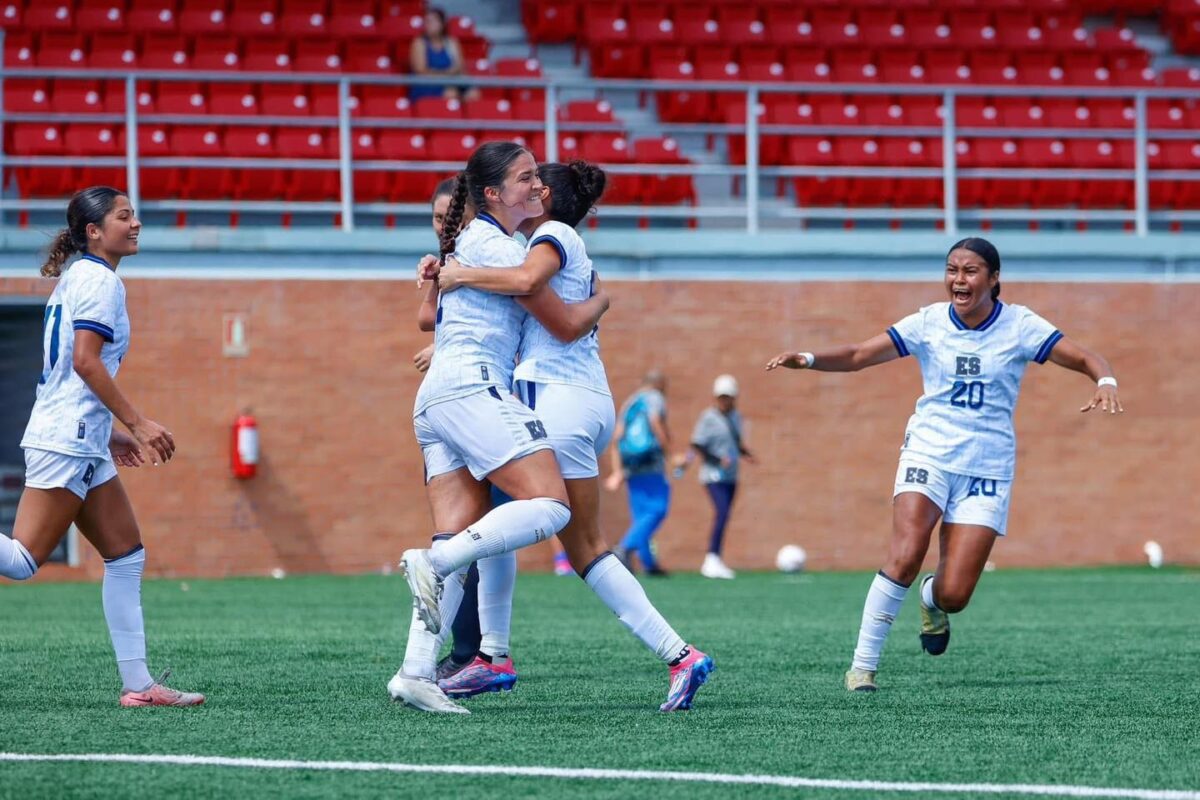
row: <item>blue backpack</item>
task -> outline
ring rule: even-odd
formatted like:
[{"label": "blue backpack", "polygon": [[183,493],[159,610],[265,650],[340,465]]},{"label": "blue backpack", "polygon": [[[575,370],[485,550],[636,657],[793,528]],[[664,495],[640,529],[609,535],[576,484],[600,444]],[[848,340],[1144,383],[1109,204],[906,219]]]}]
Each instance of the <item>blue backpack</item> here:
[{"label": "blue backpack", "polygon": [[652,428],[644,397],[638,397],[627,410],[623,421],[625,429],[622,437],[618,443],[618,449],[623,465],[628,468],[634,468],[644,466],[654,461],[662,450]]}]

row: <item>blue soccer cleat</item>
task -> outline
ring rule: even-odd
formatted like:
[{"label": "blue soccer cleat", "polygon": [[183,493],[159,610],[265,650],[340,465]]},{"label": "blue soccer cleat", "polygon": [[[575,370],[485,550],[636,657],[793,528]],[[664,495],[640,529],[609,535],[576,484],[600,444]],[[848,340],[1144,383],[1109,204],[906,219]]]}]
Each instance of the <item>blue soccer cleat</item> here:
[{"label": "blue soccer cleat", "polygon": [[489,692],[510,691],[514,688],[518,677],[511,658],[505,659],[505,664],[494,664],[477,655],[474,660],[464,668],[447,678],[438,681],[438,687],[449,697],[461,699]]}]

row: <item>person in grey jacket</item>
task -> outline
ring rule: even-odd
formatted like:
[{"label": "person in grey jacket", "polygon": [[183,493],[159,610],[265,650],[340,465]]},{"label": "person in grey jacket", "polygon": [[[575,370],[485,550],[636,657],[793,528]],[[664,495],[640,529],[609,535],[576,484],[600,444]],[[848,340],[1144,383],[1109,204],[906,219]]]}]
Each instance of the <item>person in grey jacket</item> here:
[{"label": "person in grey jacket", "polygon": [[743,442],[743,423],[741,415],[736,409],[739,388],[736,379],[730,375],[721,375],[715,380],[713,388],[714,404],[703,411],[696,424],[691,439],[691,450],[688,455],[688,463],[698,457],[701,462],[700,480],[707,490],[714,507],[714,518],[708,552],[701,568],[701,574],[710,578],[731,579],[736,575],[721,559],[721,550],[726,529],[737,488],[740,462],[754,463],[754,458]]}]

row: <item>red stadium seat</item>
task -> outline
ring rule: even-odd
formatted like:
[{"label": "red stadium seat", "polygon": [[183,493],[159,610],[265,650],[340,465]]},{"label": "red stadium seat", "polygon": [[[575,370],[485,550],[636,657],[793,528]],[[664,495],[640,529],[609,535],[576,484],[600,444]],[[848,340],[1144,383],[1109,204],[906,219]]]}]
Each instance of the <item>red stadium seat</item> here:
[{"label": "red stadium seat", "polygon": [[57,80],[54,85],[51,100],[51,109],[57,113],[102,113],[104,109],[103,85],[97,81]]},{"label": "red stadium seat", "polygon": [[86,42],[83,36],[71,33],[45,33],[41,35],[35,57],[36,65],[42,67],[54,67],[79,68],[87,66],[87,57]]},{"label": "red stadium seat", "polygon": [[[801,206],[824,206],[844,203],[850,182],[844,178],[812,177],[797,177],[793,182],[797,204]],[[818,167],[833,166],[838,163],[834,155],[834,145],[832,139],[813,137],[793,137],[789,142],[789,161],[792,165]]]},{"label": "red stadium seat", "polygon": [[631,79],[639,77],[644,73],[645,65],[646,49],[638,45],[605,44],[596,46],[591,52],[592,70],[595,77]]},{"label": "red stadium seat", "polygon": [[827,57],[824,51],[790,51],[785,54],[785,64],[788,80],[793,82],[814,83],[830,81],[832,71]]},{"label": "red stadium seat", "polygon": [[918,83],[926,81],[927,76],[918,51],[901,49],[880,51],[878,55],[878,64],[880,79],[887,83]]},{"label": "red stadium seat", "polygon": [[80,30],[91,32],[113,31],[117,32],[125,30],[127,20],[124,0],[80,0],[75,12],[74,25]]},{"label": "red stadium seat", "polygon": [[246,37],[242,62],[242,68],[248,71],[289,71],[293,69],[293,64],[291,52],[291,42],[287,39],[268,37],[263,38],[255,37]]},{"label": "red stadium seat", "polygon": [[[177,32],[180,21],[175,0],[132,0],[127,16],[127,29],[131,32],[141,34],[158,33],[163,34]],[[188,33],[196,33],[196,29],[188,28]]]},{"label": "red stadium seat", "polygon": [[156,96],[156,110],[160,113],[176,115],[197,114],[209,113],[208,101],[203,84],[194,82],[163,82],[158,85]]},{"label": "red stadium seat", "polygon": [[214,71],[238,70],[242,68],[242,61],[239,40],[233,37],[223,36],[196,38],[191,68]]},{"label": "red stadium seat", "polygon": [[[692,178],[684,175],[660,175],[643,175],[641,186],[647,203],[668,205],[686,202],[695,205],[695,192]],[[633,145],[634,158],[639,163],[674,165],[691,163],[679,151],[676,141],[670,137],[637,140]]]},{"label": "red stadium seat", "polygon": [[1187,127],[1188,122],[1184,107],[1179,101],[1163,99],[1149,99],[1147,103],[1147,123],[1149,128],[1153,130],[1172,129],[1181,129]]},{"label": "red stadium seat", "polygon": [[23,113],[44,113],[50,110],[50,103],[49,82],[45,79],[31,79],[9,78],[4,81],[3,90],[4,110],[8,112]]},{"label": "red stadium seat", "polygon": [[132,35],[124,34],[96,34],[91,41],[91,50],[88,61],[90,67],[100,69],[132,69],[138,67],[138,55],[136,41]]},{"label": "red stadium seat", "polygon": [[861,8],[858,14],[858,20],[862,33],[862,38],[865,45],[872,48],[882,49],[902,47],[908,46],[907,30],[897,14],[893,11],[888,9],[870,10]]},{"label": "red stadium seat", "polygon": [[611,104],[605,100],[576,100],[567,103],[559,109],[558,116],[560,120],[575,122],[606,123],[615,121]]},{"label": "red stadium seat", "polygon": [[[143,69],[157,70],[192,69],[192,58],[187,42],[183,37],[169,34],[151,34],[143,37],[143,49],[140,63]],[[231,68],[226,65],[223,69]]]},{"label": "red stadium seat", "polygon": [[925,53],[925,70],[928,82],[936,84],[971,84],[975,82],[970,66],[966,63],[962,54],[957,51],[933,51]]},{"label": "red stadium seat", "polygon": [[274,35],[279,31],[278,18],[278,5],[276,0],[233,0],[230,5],[228,28],[229,32],[250,39]]},{"label": "red stadium seat", "polygon": [[975,82],[982,85],[1015,85],[1019,83],[1019,72],[1012,62],[1011,53],[1006,51],[996,51],[983,50],[970,53],[969,62],[972,76]]},{"label": "red stadium seat", "polygon": [[[302,85],[294,84],[262,84],[261,89],[261,113],[270,116],[306,116],[314,113],[309,96]],[[283,130],[277,139],[283,140]],[[293,141],[293,137],[289,137],[289,141]]]},{"label": "red stadium seat", "polygon": [[346,71],[353,73],[370,73],[393,74],[401,68],[401,62],[392,54],[392,48],[388,42],[380,40],[365,40],[347,43],[344,49],[344,62]]},{"label": "red stadium seat", "polygon": [[209,109],[212,113],[225,116],[232,115],[258,115],[262,113],[255,85],[248,83],[214,83],[209,88]]},{"label": "red stadium seat", "polygon": [[0,26],[9,31],[20,30],[23,26],[23,4],[17,0],[6,0],[8,1],[0,4]]},{"label": "red stadium seat", "polygon": [[361,115],[368,117],[412,117],[412,104],[407,97],[407,88],[402,86],[375,86],[367,85],[360,88],[361,100],[358,110]]},{"label": "red stadium seat", "polygon": [[1042,98],[1042,104],[1045,115],[1044,119],[1049,127],[1060,128],[1086,127],[1091,125],[1091,110],[1086,104],[1080,101],[1060,98]]},{"label": "red stadium seat", "polygon": [[275,139],[272,129],[259,126],[238,126],[227,128],[224,137],[225,155],[234,158],[266,158],[275,156]]},{"label": "red stadium seat", "polygon": [[455,98],[427,98],[419,98],[413,106],[413,114],[414,118],[435,120],[444,119],[463,119],[463,113],[462,102]]},{"label": "red stadium seat", "polygon": [[465,163],[480,143],[477,136],[473,132],[458,130],[452,131],[434,131],[428,137],[428,157],[432,160],[453,162],[457,164]]},{"label": "red stadium seat", "polygon": [[655,3],[646,5],[638,4],[631,5],[629,9],[630,35],[633,42],[643,46],[649,46],[674,43],[676,39],[675,27],[666,6]]},{"label": "red stadium seat", "polygon": [[327,35],[329,22],[329,3],[325,0],[286,0],[281,5],[279,11],[279,30],[281,34],[291,37],[321,37]]},{"label": "red stadium seat", "polygon": [[1134,126],[1136,113],[1135,108],[1131,102],[1121,99],[1090,98],[1086,102],[1091,112],[1090,117],[1092,123],[1095,127],[1112,129],[1121,128],[1130,128]]},{"label": "red stadium seat", "polygon": [[468,119],[491,120],[510,120],[514,118],[513,105],[507,98],[493,98],[489,99],[470,100],[463,103],[463,109],[464,117]]},{"label": "red stadium seat", "polygon": [[19,67],[33,67],[35,62],[35,46],[33,36],[27,33],[13,32],[6,32],[4,43],[4,62],[6,66]]},{"label": "red stadium seat", "polygon": [[817,40],[823,46],[832,48],[861,46],[863,42],[860,29],[854,20],[853,11],[848,8],[814,8],[809,16]]},{"label": "red stadium seat", "polygon": [[65,31],[78,30],[71,3],[60,0],[50,0],[46,2],[31,2],[26,5],[24,12],[23,23],[26,28],[33,31]]},{"label": "red stadium seat", "polygon": [[604,164],[624,164],[633,162],[633,154],[628,140],[623,133],[605,133],[589,133],[583,137],[580,150],[583,158],[587,161]]},{"label": "red stadium seat", "polygon": [[992,99],[980,97],[962,97],[955,100],[955,119],[957,127],[966,128],[984,128],[997,126],[1000,122],[1000,117],[998,109]]},{"label": "red stadium seat", "polygon": [[525,24],[531,43],[555,43],[572,41],[577,34],[579,14],[579,8],[575,0],[539,0],[525,18]]},{"label": "red stadium seat", "polygon": [[228,4],[225,0],[183,0],[179,16],[179,29],[193,35],[220,35],[229,32]]},{"label": "red stadium seat", "polygon": [[92,124],[73,124],[67,128],[64,140],[64,151],[66,155],[101,156],[118,156],[123,154],[123,149],[118,146],[117,132],[112,125]]},{"label": "red stadium seat", "polygon": [[905,12],[903,20],[909,45],[925,51],[932,49],[940,49],[952,46],[951,29],[946,22],[944,13],[940,10],[930,9],[914,9]]},{"label": "red stadium seat", "polygon": [[766,26],[759,18],[757,8],[752,4],[728,4],[717,7],[717,17],[722,33],[722,37],[725,43],[736,45],[762,44],[768,41]]},{"label": "red stadium seat", "polygon": [[833,78],[835,82],[872,83],[877,81],[879,76],[878,68],[874,62],[872,52],[854,48],[836,50],[832,51],[832,64]]},{"label": "red stadium seat", "polygon": [[64,151],[64,133],[63,126],[52,123],[13,123],[12,128],[12,154],[20,156],[62,155]]},{"label": "red stadium seat", "polygon": [[790,4],[785,5],[772,5],[765,8],[765,19],[768,35],[774,44],[790,48],[810,47],[817,46],[816,35],[806,9]]},{"label": "red stadium seat", "polygon": [[[302,72],[339,72],[343,69],[344,65],[341,53],[342,49],[340,42],[329,40],[306,40],[297,42],[292,63],[294,70]],[[348,45],[352,50],[355,45]]]},{"label": "red stadium seat", "polygon": [[338,0],[331,5],[328,23],[328,32],[338,39],[350,39],[373,38],[382,36],[375,0]]},{"label": "red stadium seat", "polygon": [[679,5],[674,16],[678,42],[683,45],[696,46],[709,44],[714,45],[719,45],[725,42],[718,19],[711,9],[703,7],[689,9],[685,8],[681,13]]},{"label": "red stadium seat", "polygon": [[383,36],[392,39],[411,39],[420,36],[423,32],[423,9],[421,5],[401,0],[382,0],[379,19],[379,29]]}]

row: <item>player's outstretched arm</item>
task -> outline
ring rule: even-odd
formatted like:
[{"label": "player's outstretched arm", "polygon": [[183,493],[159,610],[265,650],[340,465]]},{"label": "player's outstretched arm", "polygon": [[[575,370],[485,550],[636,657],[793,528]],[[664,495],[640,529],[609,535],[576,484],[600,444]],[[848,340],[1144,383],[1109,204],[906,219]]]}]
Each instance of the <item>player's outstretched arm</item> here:
[{"label": "player's outstretched arm", "polygon": [[1103,411],[1113,414],[1124,412],[1119,396],[1117,385],[1111,366],[1102,356],[1066,338],[1061,338],[1050,353],[1049,360],[1057,365],[1086,375],[1098,384],[1090,401],[1079,409],[1082,413],[1098,407]]},{"label": "player's outstretched arm", "polygon": [[[586,301],[568,304],[547,284],[530,296],[518,298],[518,302],[531,314],[557,339],[565,343],[573,342],[592,332],[610,305],[610,300],[604,289],[598,289],[595,294]],[[488,272],[500,270],[479,270]]]},{"label": "player's outstretched arm", "polygon": [[125,397],[101,360],[101,350],[104,340],[99,334],[86,330],[75,331],[72,368],[113,415],[127,427],[132,435],[150,456],[152,463],[168,462],[176,449],[173,437],[163,426],[142,416]]},{"label": "player's outstretched arm", "polygon": [[548,242],[535,245],[520,266],[501,268],[478,268],[464,267],[450,256],[437,275],[441,292],[449,292],[462,286],[466,286],[488,292],[513,296],[531,295],[541,289],[562,266],[560,252]]},{"label": "player's outstretched arm", "polygon": [[797,351],[784,352],[771,359],[766,366],[766,371],[772,371],[781,367],[792,369],[810,369],[833,372],[851,372],[891,361],[900,356],[891,338],[885,332],[863,342],[816,353]]}]

